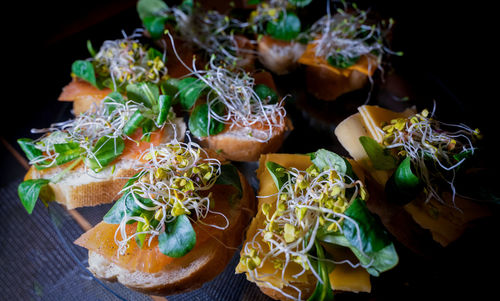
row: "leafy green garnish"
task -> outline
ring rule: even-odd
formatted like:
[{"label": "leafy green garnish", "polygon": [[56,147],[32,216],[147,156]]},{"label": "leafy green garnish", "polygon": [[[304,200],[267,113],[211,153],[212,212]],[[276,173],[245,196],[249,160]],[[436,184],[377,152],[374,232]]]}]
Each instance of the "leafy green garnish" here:
[{"label": "leafy green garnish", "polygon": [[152,83],[146,82],[135,84],[131,84],[127,85],[126,89],[128,98],[137,102],[139,102],[150,108],[154,108],[157,106],[157,102],[160,95],[159,88],[158,86]]},{"label": "leafy green garnish", "polygon": [[313,1],[311,0],[289,0],[288,2],[293,5],[297,6],[298,7],[304,7],[308,5]]},{"label": "leafy green garnish", "polygon": [[164,123],[167,119],[170,109],[172,105],[172,97],[169,95],[160,95],[158,102],[159,108],[159,112],[156,123],[160,125]]},{"label": "leafy green garnish", "polygon": [[395,203],[402,204],[402,205],[410,202],[418,196],[423,188],[423,182],[413,173],[411,165],[411,158],[407,157],[402,161],[393,174],[386,183],[385,190],[388,200]]},{"label": "leafy green garnish", "polygon": [[221,165],[221,173],[219,177],[217,179],[215,183],[216,184],[226,185],[230,185],[236,188],[238,192],[237,196],[236,194],[237,199],[241,199],[243,191],[238,171],[236,167],[234,165],[230,164],[223,164],[225,165]]},{"label": "leafy green garnish", "polygon": [[21,201],[24,207],[29,214],[31,214],[35,206],[37,200],[42,190],[51,188],[47,185],[51,182],[47,179],[31,179],[23,182],[18,186],[18,194]]},{"label": "leafy green garnish", "polygon": [[160,0],[140,0],[137,4],[137,11],[141,20],[142,20],[144,26],[150,34],[153,39],[157,39],[162,36],[167,18],[164,14],[168,9],[167,5],[164,1]]},{"label": "leafy green garnish", "polygon": [[276,104],[278,101],[278,96],[276,92],[265,84],[259,84],[254,87],[255,92],[262,101],[269,99],[267,102],[269,104]]},{"label": "leafy green garnish", "polygon": [[92,57],[96,57],[95,56],[97,53],[93,47],[93,46],[90,40],[87,40],[87,48],[89,52]]},{"label": "leafy green garnish", "polygon": [[165,224],[165,231],[161,233],[158,238],[159,244],[159,250],[164,254],[170,257],[178,258],[183,256],[193,249],[195,245],[196,241],[196,234],[193,228],[189,219],[186,215],[178,215],[174,221]]},{"label": "leafy green garnish", "polygon": [[[192,111],[188,121],[189,128],[192,134],[198,137],[205,137],[211,135],[215,135],[223,131],[225,127],[224,124],[212,118],[210,118],[208,105],[206,103],[199,105]],[[221,115],[224,109],[223,105],[219,103],[219,104],[211,108],[216,114]]]},{"label": "leafy green garnish", "polygon": [[367,208],[364,201],[357,197],[344,212],[344,214],[351,219],[345,219],[342,227],[344,235],[353,247],[366,253],[370,253],[379,251],[391,243],[390,238],[379,221],[375,218]]},{"label": "leafy green garnish", "polygon": [[379,143],[370,137],[363,136],[358,139],[365,150],[372,163],[374,168],[378,170],[389,170],[393,169],[397,167],[397,159],[388,153],[386,149],[382,147]]},{"label": "leafy green garnish", "polygon": [[327,61],[331,66],[342,69],[347,68],[355,64],[359,59],[359,57],[352,57],[354,58],[344,56],[340,54],[337,54],[327,57]]},{"label": "leafy green garnish", "polygon": [[334,295],[331,286],[329,277],[328,268],[325,261],[325,256],[323,248],[319,242],[315,239],[315,244],[317,259],[318,257],[316,271],[320,275],[321,281],[317,281],[316,287],[312,295],[308,299],[308,301],[326,301],[334,299]]},{"label": "leafy green garnish", "polygon": [[115,159],[123,152],[125,144],[121,137],[109,137],[105,136],[100,138],[94,147],[92,151],[93,156],[86,158],[86,165],[97,173],[103,168],[109,164]]},{"label": "leafy green garnish", "polygon": [[78,60],[73,63],[71,68],[74,75],[88,82],[94,86],[98,88],[96,76],[95,71],[93,65],[90,61],[82,60]]},{"label": "leafy green garnish", "polygon": [[399,258],[393,243],[389,244],[380,250],[375,252],[367,252],[364,254],[357,249],[351,246],[351,250],[359,260],[361,264],[365,265],[369,265],[366,269],[369,274],[375,276],[379,276],[383,272],[389,270],[397,265],[399,261]]},{"label": "leafy green garnish", "polygon": [[80,157],[84,151],[84,149],[80,147],[79,143],[75,142],[67,142],[69,143],[58,144],[54,144],[54,148],[58,155],[56,158],[56,164],[59,165],[72,161]]},{"label": "leafy green garnish", "polygon": [[[42,151],[35,147],[35,146],[32,139],[28,138],[21,138],[17,140],[17,141],[19,145],[25,154],[29,161],[39,159],[42,155]],[[48,167],[47,165],[51,163],[47,161],[44,165],[39,163],[35,164],[36,169],[38,170],[43,169]]]},{"label": "leafy green garnish", "polygon": [[[146,206],[154,206],[153,202],[149,199],[141,197],[133,192],[129,192],[131,193],[126,193],[116,201],[112,208],[109,210],[103,218],[103,221],[109,224],[120,224],[125,215],[128,216],[139,216],[145,210],[137,204],[136,201],[137,200]],[[135,223],[134,219],[128,223]],[[135,177],[130,180],[136,180],[137,178]]]},{"label": "leafy green garnish", "polygon": [[182,107],[187,110],[193,107],[196,101],[200,96],[203,91],[207,86],[204,82],[193,77],[188,77],[181,80],[177,83],[177,87],[179,91],[179,101]]},{"label": "leafy green garnish", "polygon": [[324,149],[320,149],[313,153],[309,154],[313,163],[317,167],[321,170],[325,170],[331,168],[335,169],[338,174],[343,176],[346,175],[348,169],[347,162],[344,158],[330,151]]},{"label": "leafy green garnish", "polygon": [[301,30],[301,23],[299,18],[292,12],[288,12],[285,14],[281,13],[279,17],[276,21],[269,21],[266,25],[266,33],[276,39],[286,41],[290,41],[296,38],[299,34]]},{"label": "leafy green garnish", "polygon": [[286,168],[276,163],[269,161],[267,162],[266,163],[266,167],[273,179],[278,190],[280,190],[283,185],[287,182],[289,178],[287,172],[286,173]]}]

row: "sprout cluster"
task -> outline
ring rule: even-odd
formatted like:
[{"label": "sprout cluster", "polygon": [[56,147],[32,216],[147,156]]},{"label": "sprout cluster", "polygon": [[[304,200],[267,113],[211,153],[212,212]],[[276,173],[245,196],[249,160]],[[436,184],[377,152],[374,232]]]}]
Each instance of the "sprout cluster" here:
[{"label": "sprout cluster", "polygon": [[476,138],[480,138],[480,133],[478,129],[473,130],[463,124],[449,124],[441,122],[432,118],[434,112],[430,113],[426,108],[422,112],[407,118],[400,118],[389,121],[390,123],[382,124],[380,130],[384,136],[383,144],[389,149],[394,150],[398,156],[404,157],[410,157],[412,165],[417,175],[425,183],[425,191],[427,195],[427,201],[432,197],[444,203],[438,190],[438,183],[445,182],[450,185],[454,202],[455,194],[454,181],[458,168],[466,159],[470,155],[474,154],[475,149],[472,142]]},{"label": "sprout cluster", "polygon": [[[352,201],[358,197],[365,199],[367,194],[361,181],[352,179],[347,176],[339,175],[335,169],[331,168],[321,171],[313,164],[305,171],[301,171],[294,168],[279,171],[288,176],[288,180],[279,190],[273,203],[263,203],[260,209],[265,217],[264,227],[259,229],[253,237],[244,246],[244,254],[241,258],[241,263],[245,265],[251,278],[258,282],[266,282],[266,285],[288,297],[296,299],[263,279],[271,275],[259,274],[259,270],[267,261],[273,264],[277,275],[281,274],[281,279],[285,282],[285,275],[290,265],[297,264],[301,266],[301,272],[291,277],[297,278],[308,271],[314,274],[318,281],[322,281],[320,277],[312,267],[310,251],[313,247],[319,231],[333,232],[342,231],[341,223],[346,219],[358,224],[343,213]],[[359,265],[346,260],[339,262],[327,259],[332,262],[339,264],[346,263],[354,267]],[[289,283],[287,285],[297,291],[300,300],[301,290]],[[257,239],[258,237],[265,245],[260,243]],[[263,196],[267,198],[275,196]]]},{"label": "sprout cluster", "polygon": [[115,138],[120,137],[124,139],[132,139],[123,133],[124,126],[132,115],[143,106],[132,101],[128,101],[124,103],[107,96],[105,99],[91,109],[79,115],[74,119],[59,123],[52,124],[50,128],[40,129],[33,129],[32,133],[48,133],[33,142],[34,146],[41,151],[43,155],[28,162],[31,164],[43,163],[48,167],[56,166],[56,159],[60,154],[55,151],[56,145],[70,142],[78,144],[80,149],[90,158],[95,157],[94,152],[94,147],[99,139],[103,137]]},{"label": "sprout cluster", "polygon": [[105,41],[96,55],[90,59],[94,65],[96,72],[103,77],[110,77],[114,87],[125,85],[140,82],[151,82],[157,84],[167,73],[167,69],[164,63],[165,58],[160,55],[151,55],[151,48],[149,51],[132,36],[122,39]]},{"label": "sprout cluster", "polygon": [[[197,221],[206,217],[208,213],[220,214],[229,222],[223,214],[210,210],[213,200],[210,193],[206,193],[215,183],[221,172],[221,164],[218,160],[209,158],[207,154],[203,149],[193,142],[185,143],[173,141],[166,144],[151,148],[141,155],[141,160],[145,161],[138,173],[136,181],[122,190],[125,197],[129,196],[133,197],[135,203],[146,212],[154,212],[151,219],[147,213],[139,216],[124,216],[115,234],[115,241],[118,246],[118,254],[123,255],[126,251],[129,241],[139,235],[144,234],[149,234],[149,243],[164,230],[165,224],[174,220],[177,216],[193,212]],[[143,226],[131,235],[127,235],[126,226],[128,222],[139,222]],[[152,204],[145,205],[139,198],[149,199]],[[215,225],[209,225],[221,229],[227,228],[227,224],[223,227]],[[117,238],[119,232],[122,239]]]}]

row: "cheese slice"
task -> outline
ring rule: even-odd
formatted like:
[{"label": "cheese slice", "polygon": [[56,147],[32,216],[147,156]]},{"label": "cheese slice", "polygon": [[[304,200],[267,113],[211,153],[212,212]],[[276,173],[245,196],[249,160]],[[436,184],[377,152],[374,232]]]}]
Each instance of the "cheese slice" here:
[{"label": "cheese slice", "polygon": [[[259,166],[257,174],[260,184],[258,195],[259,195],[258,214],[254,217],[246,234],[246,241],[243,245],[254,238],[258,242],[265,252],[269,250],[266,244],[258,233],[258,229],[263,227],[264,223],[265,217],[260,209],[263,203],[270,203],[272,206],[271,213],[275,210],[275,203],[277,196],[269,196],[276,194],[278,191],[270,174],[265,166],[266,162],[271,161],[288,168],[294,167],[300,170],[306,170],[312,163],[309,156],[305,155],[289,154],[267,154],[260,157]],[[332,287],[338,290],[357,292],[364,291],[370,291],[369,275],[364,268],[360,268],[354,269],[346,264],[336,265],[336,267],[329,276]],[[301,272],[303,267],[294,262],[290,262],[282,279],[281,276],[281,270],[276,270],[270,260],[266,260],[261,267],[257,268],[258,275],[264,275],[268,274],[270,276],[259,278],[259,280],[266,281],[276,287],[281,289],[291,283],[308,283],[312,273],[309,271],[296,278],[292,276]],[[236,268],[236,273],[247,273],[247,279],[252,281],[248,274],[248,268],[240,262]],[[352,162],[354,170],[362,180],[363,177],[361,169],[355,162]],[[240,253],[244,256],[244,247]],[[310,283],[311,286],[315,286],[315,283]],[[258,285],[265,285],[263,282]]]},{"label": "cheese slice", "polygon": [[[434,240],[444,246],[457,239],[464,231],[469,221],[492,214],[485,207],[476,203],[457,197],[455,199],[455,204],[452,204],[451,195],[445,196],[446,204],[443,204],[433,198],[427,202],[422,199],[417,199],[403,207],[411,216],[413,220],[423,228],[430,231]],[[383,190],[386,183],[394,171],[392,170],[387,171],[374,169],[370,160],[364,149],[359,141],[359,137],[363,136],[367,136],[372,138],[379,142],[383,142],[383,132],[381,128],[381,124],[399,118],[406,118],[416,113],[414,109],[408,109],[402,113],[395,112],[376,106],[369,106],[365,105],[358,108],[359,113],[354,114],[346,119],[337,126],[335,133],[338,139],[342,145],[349,153],[371,176],[380,186]]]}]

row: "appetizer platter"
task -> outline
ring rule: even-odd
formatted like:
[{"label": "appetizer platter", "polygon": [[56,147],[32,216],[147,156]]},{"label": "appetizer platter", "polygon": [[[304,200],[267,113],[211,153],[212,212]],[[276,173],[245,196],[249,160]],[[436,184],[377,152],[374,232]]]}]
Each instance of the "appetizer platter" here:
[{"label": "appetizer platter", "polygon": [[[494,170],[485,157],[492,139],[474,124],[475,120],[447,114],[447,107],[455,105],[448,98],[422,97],[396,67],[406,55],[396,48],[398,19],[380,14],[364,4],[344,1],[250,0],[218,5],[207,1],[138,0],[133,10],[139,27],[98,42],[87,41],[88,57],[74,59],[67,82],[56,99],[67,117],[51,121],[17,141],[30,166],[18,189],[19,204],[31,215],[35,207],[45,206],[61,243],[88,279],[118,299],[146,297],[173,300],[383,300],[456,295],[449,290],[460,281],[458,265],[468,260],[464,255],[481,253],[473,245],[485,238],[484,230],[497,225],[499,190],[494,184]],[[83,231],[69,232],[65,225],[77,223]],[[483,278],[481,274],[465,291],[472,292]],[[482,270],[473,265],[460,271],[465,274]]]}]

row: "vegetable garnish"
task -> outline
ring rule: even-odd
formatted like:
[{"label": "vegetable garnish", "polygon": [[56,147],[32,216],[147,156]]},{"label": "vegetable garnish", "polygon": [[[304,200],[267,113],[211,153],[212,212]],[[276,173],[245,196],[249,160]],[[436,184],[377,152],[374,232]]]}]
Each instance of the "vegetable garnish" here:
[{"label": "vegetable garnish", "polygon": [[[392,156],[398,162],[396,166],[389,166],[389,169],[397,168],[391,181],[392,189],[409,191],[413,189],[416,195],[423,190],[426,196],[426,201],[434,198],[442,203],[446,203],[441,195],[443,185],[448,187],[452,194],[453,205],[456,193],[454,182],[460,168],[469,157],[473,156],[475,152],[474,141],[482,137],[478,128],[474,130],[463,124],[452,124],[441,122],[433,118],[434,114],[425,109],[421,112],[407,118],[399,118],[380,125],[379,131],[384,137],[382,143],[387,151],[386,156]],[[372,161],[376,160],[376,156],[368,145],[374,140],[365,136],[359,139]]]},{"label": "vegetable garnish", "polygon": [[136,38],[140,36],[139,31],[129,36],[126,36],[122,39],[105,41],[98,52],[91,51],[92,57],[86,60],[78,60],[73,63],[72,68],[72,74],[90,83],[100,89],[106,87],[116,90],[124,91],[125,87],[129,84],[144,82],[159,83],[167,74],[167,69],[165,65],[165,54],[153,48],[148,48],[138,42]]},{"label": "vegetable garnish", "polygon": [[[185,143],[174,141],[166,144],[151,148],[142,154],[141,158],[145,163],[123,189],[123,195],[106,215],[103,220],[108,223],[119,224],[115,237],[115,241],[118,246],[118,254],[124,254],[131,239],[135,239],[140,248],[147,237],[149,243],[158,236],[160,251],[169,257],[181,257],[192,249],[196,241],[196,236],[189,220],[199,223],[203,223],[203,219],[209,213],[221,215],[226,221],[226,225],[207,225],[224,231],[228,226],[228,219],[221,213],[212,211],[213,201],[212,194],[208,191],[217,183],[222,171],[221,164],[218,160],[209,158],[206,152],[193,142]],[[137,231],[133,234],[127,237],[126,225],[137,222]],[[119,232],[122,239],[117,239]]]},{"label": "vegetable garnish", "polygon": [[[270,161],[265,164],[274,181],[279,193],[271,196],[259,196],[263,198],[272,197],[276,199],[273,203],[263,203],[260,209],[265,217],[264,227],[258,229],[255,235],[244,246],[240,264],[246,266],[249,277],[258,282],[263,282],[269,287],[292,299],[302,299],[302,291],[285,279],[285,274],[295,273],[291,277],[296,279],[306,273],[312,273],[318,281],[313,298],[334,297],[328,291],[330,287],[327,269],[335,265],[347,264],[355,268],[364,268],[372,275],[377,276],[382,272],[394,267],[399,260],[393,245],[384,229],[366,208],[365,201],[368,195],[364,185],[353,172],[348,161],[334,153],[322,149],[311,155],[313,164],[304,171],[293,168],[286,168]],[[297,292],[297,297],[288,294],[268,280],[269,274],[260,274],[259,269],[266,262],[272,263],[276,269],[276,276],[280,275],[283,283]],[[360,261],[354,262],[328,254],[322,249],[325,244],[335,245],[349,248]]]},{"label": "vegetable garnish", "polygon": [[[368,55],[374,56],[379,61],[384,53],[402,55],[402,53],[396,53],[392,51],[384,45],[384,38],[394,24],[391,18],[387,23],[384,19],[379,23],[370,25],[368,22],[368,12],[363,10],[358,9],[357,5],[353,2],[351,12],[347,12],[348,8],[346,3],[342,1],[344,5],[344,9],[338,8],[336,14],[332,15],[329,13],[314,23],[307,32],[308,37],[315,46],[315,55],[324,59],[333,66],[339,68],[346,68],[356,63],[361,56]],[[379,62],[378,66],[373,67],[381,68]]]},{"label": "vegetable garnish", "polygon": [[235,64],[239,61],[242,54],[254,53],[252,50],[239,47],[238,39],[235,34],[243,32],[248,25],[246,22],[242,22],[236,19],[213,10],[206,11],[196,3],[190,0],[185,0],[177,6],[169,6],[161,0],[140,0],[137,7],[141,19],[145,27],[154,39],[158,39],[164,34],[165,24],[171,24],[174,28],[175,34],[183,40],[193,44],[208,54],[208,57],[215,55],[218,61],[225,61],[231,64]]},{"label": "vegetable garnish", "polygon": [[[56,184],[68,172],[82,163],[86,172],[93,177],[99,177],[99,173],[123,153],[126,139],[138,143],[130,136],[142,127],[142,140],[148,141],[151,132],[162,128],[174,118],[175,114],[170,106],[161,101],[162,97],[158,95],[157,87],[142,83],[139,90],[150,96],[150,103],[127,100],[118,92],[111,93],[91,109],[79,115],[74,119],[59,123],[53,124],[48,128],[42,129],[32,129],[32,133],[43,133],[43,136],[35,140],[24,138],[17,141],[29,160],[29,164],[34,166],[39,170],[68,164],[62,171],[58,170],[54,173],[49,173],[50,177],[49,181],[40,182],[30,181],[33,185],[47,185],[51,182]],[[24,188],[19,190],[20,199],[26,204],[26,191],[31,190],[26,181],[22,183]],[[38,195],[31,193],[30,204],[36,202]],[[39,191],[45,187],[40,186],[40,189],[31,191]],[[139,93],[133,97],[140,98]],[[26,207],[29,213],[30,208]],[[162,116],[161,120],[157,117]]]},{"label": "vegetable garnish", "polygon": [[[177,94],[184,109],[190,109],[201,95],[207,102],[196,107],[191,114],[189,121],[189,127],[192,133],[199,137],[203,137],[218,134],[224,130],[224,124],[229,125],[230,129],[238,129],[259,142],[266,142],[271,140],[275,128],[282,128],[285,123],[286,112],[284,108],[284,99],[276,103],[277,97],[269,87],[265,88],[254,83],[254,78],[248,73],[239,69],[230,70],[221,65],[216,65],[214,55],[205,70],[198,70],[195,63],[197,59],[193,58],[192,68],[183,63],[186,69],[190,70],[193,77],[184,78],[177,83],[178,92]],[[171,42],[173,51],[182,63],[175,48],[173,37],[167,32]]]},{"label": "vegetable garnish", "polygon": [[258,4],[255,10],[251,12],[249,20],[249,25],[252,28],[253,32],[260,35],[265,34],[277,39],[285,41],[291,41],[296,39],[301,32],[301,24],[300,20],[293,10],[296,7],[302,7],[307,5],[312,1],[297,1],[275,0],[263,2]]}]

